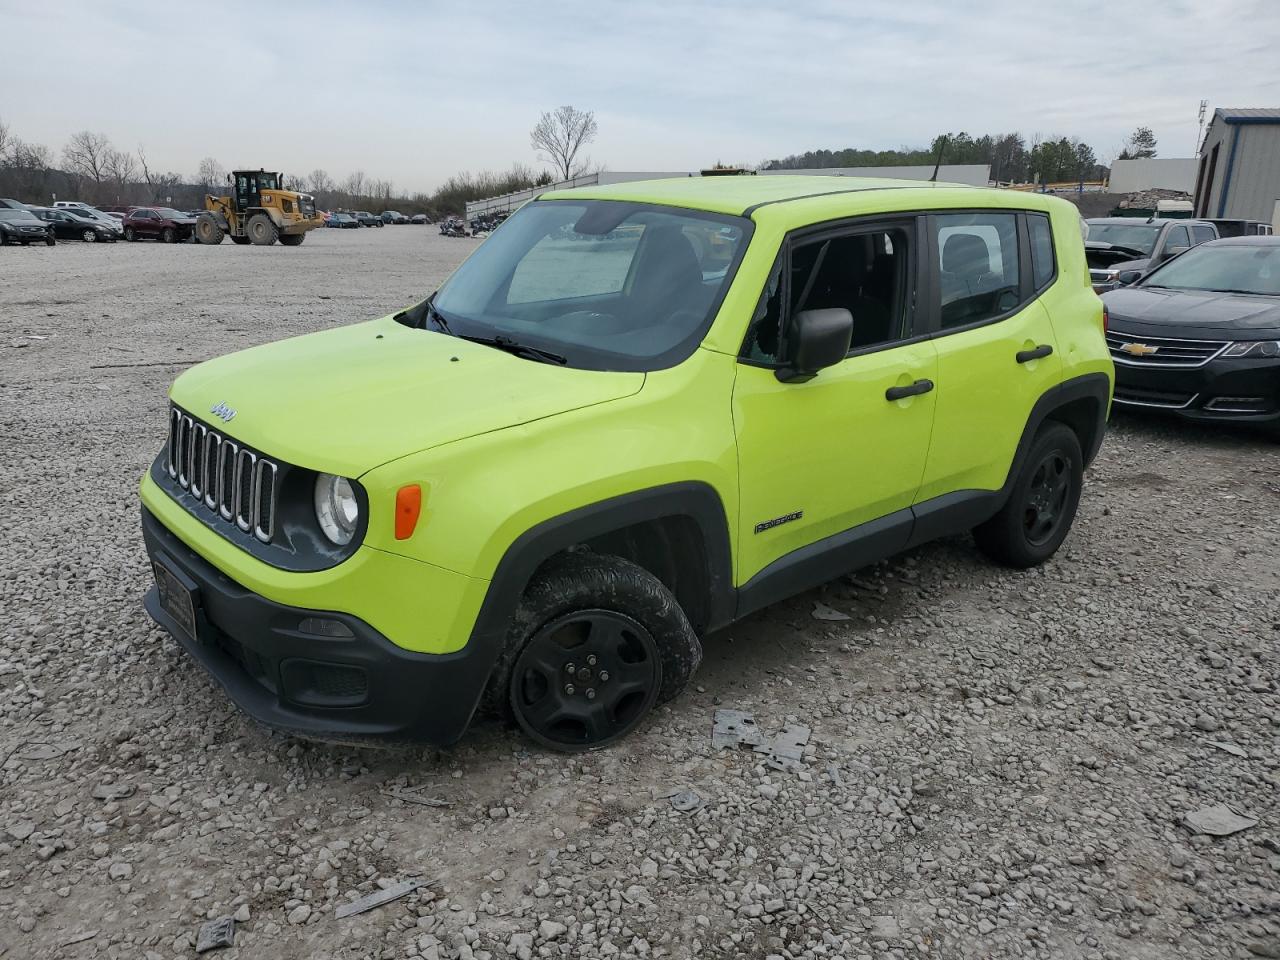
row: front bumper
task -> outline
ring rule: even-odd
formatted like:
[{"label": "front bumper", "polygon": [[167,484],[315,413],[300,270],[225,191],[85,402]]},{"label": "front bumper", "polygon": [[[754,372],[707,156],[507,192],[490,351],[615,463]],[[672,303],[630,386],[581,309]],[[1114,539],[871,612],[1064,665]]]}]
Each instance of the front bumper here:
[{"label": "front bumper", "polygon": [[1268,425],[1280,424],[1280,359],[1214,359],[1201,366],[1192,368],[1164,367],[1115,361],[1115,403],[1125,408],[1144,409],[1172,414],[1198,422],[1232,421]]},{"label": "front bumper", "polygon": [[[474,643],[448,654],[418,653],[398,646],[363,619],[348,613],[289,605],[273,601],[237,583],[188,546],[144,507],[142,513],[143,536],[153,567],[160,565],[190,593],[194,632],[162,604],[159,589],[154,585],[145,597],[146,610],[213,676],[240,708],[264,724],[289,733],[327,740],[388,740],[423,741],[442,746],[460,739],[481,699],[497,653],[491,645]],[[351,636],[335,637],[302,631],[303,620],[317,618],[343,625]]]}]

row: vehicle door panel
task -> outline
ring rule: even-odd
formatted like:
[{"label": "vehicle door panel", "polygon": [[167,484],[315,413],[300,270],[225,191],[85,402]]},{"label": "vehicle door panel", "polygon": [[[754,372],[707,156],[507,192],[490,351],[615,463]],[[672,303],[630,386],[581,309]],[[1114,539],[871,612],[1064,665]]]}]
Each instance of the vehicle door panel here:
[{"label": "vehicle door panel", "polygon": [[[1008,309],[951,329],[942,317],[948,282],[942,275],[939,246],[946,241],[940,226],[968,214],[930,218],[928,233],[935,246],[930,257],[934,279],[927,307],[935,333],[938,369],[936,412],[929,455],[916,503],[959,490],[998,490],[1004,485],[1021,435],[1034,405],[1042,395],[1060,382],[1062,363],[1050,318],[1038,298],[1031,279],[1025,225],[1017,219],[1017,300]],[[1053,352],[1040,358],[1027,359],[1047,347]],[[985,211],[981,214],[1008,215],[1009,211]],[[992,235],[980,233],[990,244]]]},{"label": "vehicle door panel", "polygon": [[[832,230],[837,238],[859,237],[889,230],[907,230],[909,259],[894,304],[903,311],[902,325],[891,340],[856,350],[836,365],[821,370],[808,382],[780,382],[775,365],[741,361],[734,388],[733,413],[738,442],[740,489],[738,580],[743,584],[766,566],[801,548],[910,507],[925,469],[936,396],[932,391],[890,401],[885,391],[924,380],[937,382],[937,351],[928,337],[916,336],[915,296],[923,267],[916,217],[897,218],[889,222]],[[840,306],[830,299],[808,304],[799,302],[813,286],[798,273],[788,251],[770,277],[753,325],[772,301],[788,306],[781,322],[785,330],[793,308]],[[862,289],[849,300],[857,340]],[[749,332],[743,356],[756,361]],[[799,237],[791,250],[814,243]],[[774,283],[781,284],[781,293],[770,294]],[[870,264],[881,258],[868,253]],[[910,526],[903,529],[903,545]]]}]

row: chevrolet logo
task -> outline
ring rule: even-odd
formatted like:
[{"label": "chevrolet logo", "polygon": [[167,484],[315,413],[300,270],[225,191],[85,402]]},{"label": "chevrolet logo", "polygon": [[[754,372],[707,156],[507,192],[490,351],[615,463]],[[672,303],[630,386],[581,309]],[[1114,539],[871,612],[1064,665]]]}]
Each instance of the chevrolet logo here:
[{"label": "chevrolet logo", "polygon": [[1121,345],[1119,349],[1132,356],[1139,357],[1144,357],[1153,355],[1159,352],[1159,347],[1149,345],[1137,342],[1129,342]]}]

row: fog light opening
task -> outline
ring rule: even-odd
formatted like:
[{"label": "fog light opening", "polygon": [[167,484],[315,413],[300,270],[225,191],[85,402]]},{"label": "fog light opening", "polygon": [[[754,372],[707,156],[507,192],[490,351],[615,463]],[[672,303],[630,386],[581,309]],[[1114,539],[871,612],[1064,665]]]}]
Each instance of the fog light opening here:
[{"label": "fog light opening", "polygon": [[339,621],[327,618],[315,617],[309,617],[302,619],[297,629],[301,632],[323,637],[349,639],[354,637],[353,631],[345,624]]}]

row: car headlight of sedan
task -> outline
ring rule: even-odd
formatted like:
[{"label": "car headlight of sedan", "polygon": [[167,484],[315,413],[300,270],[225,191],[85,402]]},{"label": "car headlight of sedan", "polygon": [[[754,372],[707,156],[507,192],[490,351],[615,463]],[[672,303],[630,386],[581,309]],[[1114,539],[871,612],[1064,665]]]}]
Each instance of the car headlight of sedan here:
[{"label": "car headlight of sedan", "polygon": [[314,499],[317,520],[325,536],[335,544],[341,546],[350,543],[356,531],[359,520],[359,504],[350,481],[346,478],[329,474],[319,474],[316,481]]},{"label": "car headlight of sedan", "polygon": [[1222,355],[1227,358],[1245,358],[1256,359],[1280,357],[1280,341],[1265,340],[1263,341],[1244,341],[1232,343]]}]

